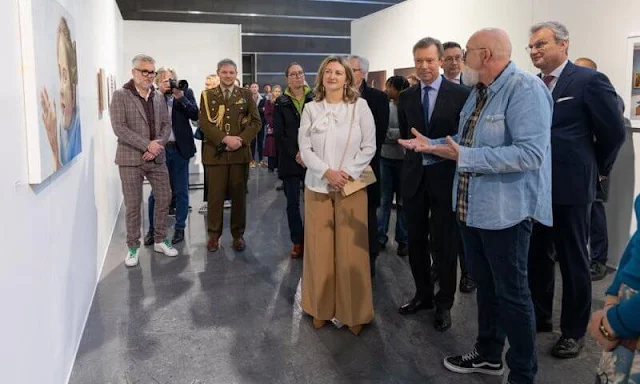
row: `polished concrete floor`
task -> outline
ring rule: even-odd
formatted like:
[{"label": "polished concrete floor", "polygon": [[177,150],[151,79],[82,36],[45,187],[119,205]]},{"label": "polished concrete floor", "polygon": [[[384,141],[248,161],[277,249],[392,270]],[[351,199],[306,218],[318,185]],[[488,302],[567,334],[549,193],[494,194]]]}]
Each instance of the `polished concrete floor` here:
[{"label": "polished concrete floor", "polygon": [[[243,253],[232,251],[228,232],[223,236],[221,249],[216,253],[206,253],[205,216],[196,212],[202,201],[202,190],[191,191],[192,210],[187,225],[185,242],[179,245],[180,256],[174,260],[143,248],[138,267],[127,269],[122,262],[126,253],[123,211],[115,230],[70,380],[74,384],[108,384],[307,383],[503,383],[505,378],[452,374],[443,367],[442,360],[447,354],[467,352],[473,345],[477,329],[475,295],[458,293],[453,310],[453,327],[445,333],[438,333],[432,328],[433,312],[423,312],[406,318],[398,314],[397,307],[412,296],[414,287],[407,259],[396,256],[392,245],[378,259],[378,274],[374,283],[375,320],[357,338],[344,328],[329,326],[314,331],[310,318],[302,313],[299,302],[302,261],[288,258],[290,246],[283,193],[275,190],[278,180],[264,169],[251,169],[248,211],[247,248]],[[559,335],[543,334],[538,337],[539,383],[592,383],[599,356],[598,346],[589,340],[581,356],[572,360],[556,360],[548,352]],[[594,309],[602,306],[602,294],[612,276],[594,285]]]}]

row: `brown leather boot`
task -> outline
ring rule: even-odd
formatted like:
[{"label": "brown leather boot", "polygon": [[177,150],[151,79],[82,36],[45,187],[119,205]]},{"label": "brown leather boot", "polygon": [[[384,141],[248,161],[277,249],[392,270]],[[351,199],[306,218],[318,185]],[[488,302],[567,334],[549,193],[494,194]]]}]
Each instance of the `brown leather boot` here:
[{"label": "brown leather boot", "polygon": [[243,238],[241,237],[239,238],[235,238],[233,239],[232,248],[237,251],[244,251],[246,247],[246,244]]},{"label": "brown leather boot", "polygon": [[208,241],[207,244],[207,248],[209,252],[214,252],[218,251],[219,247],[219,239],[211,237]]},{"label": "brown leather boot", "polygon": [[294,244],[290,254],[291,258],[297,258],[302,257],[304,250],[304,245],[302,244]]}]

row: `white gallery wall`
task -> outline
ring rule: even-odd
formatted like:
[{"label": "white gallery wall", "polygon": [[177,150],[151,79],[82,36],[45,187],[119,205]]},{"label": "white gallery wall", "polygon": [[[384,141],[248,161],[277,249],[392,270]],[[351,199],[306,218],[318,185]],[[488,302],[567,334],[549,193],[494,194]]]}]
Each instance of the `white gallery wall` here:
[{"label": "white gallery wall", "polygon": [[3,118],[3,147],[0,153],[0,162],[4,164],[0,185],[0,199],[3,203],[3,218],[0,222],[2,251],[0,273],[0,301],[2,308],[0,319],[0,383],[55,384],[67,382],[90,306],[104,256],[117,215],[121,200],[119,178],[113,160],[115,153],[115,141],[107,114],[100,119],[98,115],[97,71],[100,67],[122,79],[122,18],[114,0],[57,0],[73,17],[75,27],[71,38],[77,41],[78,71],[78,99],[82,124],[82,151],[70,164],[38,186],[28,185],[25,109],[23,94],[18,0],[4,2],[4,11],[0,17],[0,33],[3,37],[3,59],[0,63],[4,83],[0,95],[0,113]]},{"label": "white gallery wall", "polygon": [[[512,59],[519,67],[531,71],[535,71],[524,48],[528,43],[528,29],[535,22],[554,20],[562,21],[569,30],[571,38],[569,55],[572,60],[582,56],[590,57],[597,62],[601,72],[607,74],[629,108],[629,96],[631,88],[630,76],[627,70],[629,60],[627,44],[627,37],[640,34],[640,3],[636,0],[618,0],[610,2],[595,0],[580,1],[576,0],[462,0],[452,3],[429,0],[408,0],[392,7],[352,22],[351,52],[369,58],[371,71],[387,70],[387,77],[393,75],[394,68],[413,67],[412,45],[422,37],[431,36],[444,41],[455,40],[464,47],[471,34],[477,30],[486,27],[499,27],[505,29],[511,38],[513,49]],[[610,238],[610,262],[615,265],[637,223],[632,212],[632,200],[640,191],[640,132],[629,136],[621,152],[611,176],[610,198],[606,206]]]},{"label": "white gallery wall", "polygon": [[[123,68],[129,73],[131,66],[131,59],[136,55],[142,53],[152,56],[156,61],[156,67],[167,66],[174,68],[179,78],[187,80],[194,93],[198,105],[206,76],[215,72],[217,64],[222,59],[229,58],[235,61],[238,66],[238,74],[242,73],[242,64],[241,29],[240,25],[141,21],[124,21],[124,30]],[[198,152],[191,161],[190,172],[199,172],[200,156],[200,141],[195,141]]]}]

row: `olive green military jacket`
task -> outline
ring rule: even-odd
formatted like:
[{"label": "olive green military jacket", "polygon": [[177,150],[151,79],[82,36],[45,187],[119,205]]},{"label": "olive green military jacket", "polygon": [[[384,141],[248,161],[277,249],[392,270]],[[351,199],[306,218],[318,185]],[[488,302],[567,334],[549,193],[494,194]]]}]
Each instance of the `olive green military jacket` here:
[{"label": "olive green military jacket", "polygon": [[[220,165],[249,163],[252,159],[250,148],[251,141],[256,137],[262,125],[259,113],[250,91],[242,88],[234,87],[229,100],[225,102],[222,89],[218,87],[203,91],[201,95],[199,119],[199,125],[204,134],[202,160],[204,165]],[[218,153],[217,147],[227,135],[241,137],[243,141],[242,147],[235,151]]]}]

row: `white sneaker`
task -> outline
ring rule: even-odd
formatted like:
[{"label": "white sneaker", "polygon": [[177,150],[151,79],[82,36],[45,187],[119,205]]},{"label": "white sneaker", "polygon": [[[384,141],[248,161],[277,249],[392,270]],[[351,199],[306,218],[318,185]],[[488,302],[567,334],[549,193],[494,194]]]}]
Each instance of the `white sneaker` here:
[{"label": "white sneaker", "polygon": [[160,253],[164,253],[166,256],[171,257],[175,257],[178,255],[178,251],[174,248],[171,245],[169,241],[165,239],[163,242],[157,243],[154,244],[154,251]]},{"label": "white sneaker", "polygon": [[208,203],[205,202],[199,209],[199,213],[204,214],[206,214],[208,211]]},{"label": "white sneaker", "polygon": [[137,247],[130,247],[126,257],[125,258],[125,265],[128,267],[132,267],[137,265],[138,264],[139,254],[139,248]]},{"label": "white sneaker", "polygon": [[224,203],[223,207],[226,208],[231,208],[232,205],[231,200],[225,200]]}]

